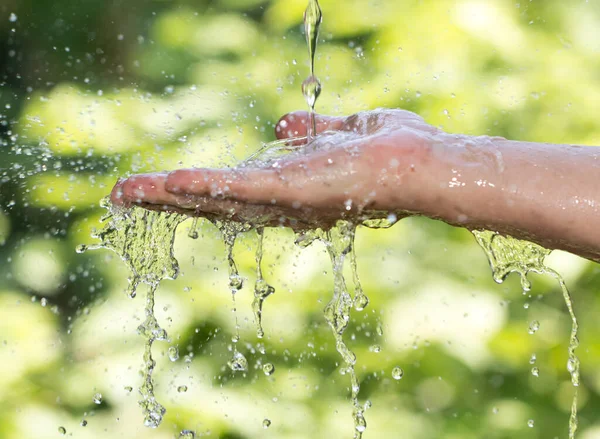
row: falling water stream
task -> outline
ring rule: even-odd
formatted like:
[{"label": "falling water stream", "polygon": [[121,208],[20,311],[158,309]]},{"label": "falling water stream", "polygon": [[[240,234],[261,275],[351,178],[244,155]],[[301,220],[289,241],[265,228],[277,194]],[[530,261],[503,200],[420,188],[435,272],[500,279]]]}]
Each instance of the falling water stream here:
[{"label": "falling water stream", "polygon": [[[187,218],[177,214],[150,211],[135,207],[128,209],[111,206],[105,200],[102,205],[110,212],[103,218],[104,228],[95,235],[101,242],[88,248],[107,248],[117,253],[131,270],[128,295],[133,298],[140,283],[148,284],[145,308],[145,320],[137,330],[145,338],[140,404],[148,427],[159,427],[166,410],[155,398],[152,374],[155,366],[152,351],[153,342],[168,340],[168,334],[160,326],[154,314],[154,296],[161,280],[176,278],[178,270],[177,262],[172,254],[176,227]],[[357,358],[345,342],[343,336],[350,322],[352,309],[363,311],[370,301],[362,289],[358,275],[354,241],[357,224],[341,219],[329,230],[315,229],[298,234],[296,242],[304,248],[317,240],[324,244],[331,261],[333,274],[333,294],[324,311],[325,318],[333,333],[336,348],[343,361],[342,372],[350,377],[350,393],[353,411],[354,439],[360,439],[367,426],[364,415],[364,409],[359,402],[360,383],[355,368]],[[561,276],[543,263],[549,251],[537,245],[487,231],[472,231],[488,258],[496,281],[501,283],[510,272],[520,274],[523,290],[528,291],[531,286],[526,276],[530,272],[545,274],[558,279],[572,322],[567,369],[571,375],[571,380],[576,389],[579,384],[580,363],[575,353],[578,343],[577,334],[578,326],[569,292]],[[233,337],[233,355],[227,364],[233,372],[244,372],[248,370],[247,358],[238,350],[239,330],[236,312],[236,294],[242,289],[243,280],[238,271],[233,252],[234,245],[239,234],[255,229],[258,236],[256,255],[256,279],[252,306],[259,339],[264,336],[262,321],[264,300],[275,292],[263,277],[262,265],[264,230],[263,225],[211,218],[212,223],[220,230],[225,247],[229,271],[229,287],[232,298],[235,329]],[[310,76],[302,83],[302,91],[309,108],[306,139],[309,143],[318,136],[314,108],[321,91],[321,85],[315,74],[315,58],[322,15],[318,0],[310,0],[304,15],[304,22],[310,62]],[[395,215],[363,221],[362,225],[374,228],[388,228],[396,222]],[[577,391],[573,399],[569,428],[569,438],[574,439],[577,428]],[[349,293],[344,276],[344,263],[348,258],[354,285],[354,298]],[[286,146],[281,141],[264,145],[251,159],[274,147]],[[275,365],[268,363],[263,366],[264,373],[269,376],[275,372]],[[196,217],[189,233],[190,238],[198,238]],[[403,369],[397,368],[391,373],[394,379],[402,379]],[[192,431],[184,430],[181,437],[194,437]],[[78,252],[86,251],[87,247],[80,246]]]},{"label": "falling water stream", "polygon": [[95,235],[101,242],[93,247],[79,246],[76,251],[82,252],[88,249],[107,248],[117,253],[130,269],[128,296],[134,299],[140,282],[148,285],[145,301],[145,319],[138,329],[138,333],[144,337],[145,343],[143,358],[142,381],[139,391],[142,398],[139,402],[144,414],[144,422],[146,426],[155,428],[160,425],[166,410],[155,398],[152,375],[156,363],[152,355],[152,346],[155,341],[166,341],[168,337],[167,333],[159,324],[154,314],[155,294],[161,280],[177,278],[178,264],[173,255],[173,246],[176,228],[185,218],[180,215],[146,210],[141,208],[123,209],[112,206],[104,199],[102,205],[110,211],[101,219],[105,224],[103,229]]},{"label": "falling water stream", "polygon": [[[532,288],[527,276],[529,272],[548,275],[556,279],[559,284],[572,324],[568,352],[567,369],[571,376],[571,382],[575,389],[571,407],[571,413],[569,423],[569,439],[574,439],[578,425],[577,407],[578,397],[578,389],[580,382],[580,362],[575,352],[579,345],[578,334],[578,322],[575,315],[571,296],[561,275],[545,265],[545,258],[552,252],[532,242],[520,240],[489,231],[473,231],[474,236],[487,255],[492,271],[494,280],[500,284],[511,273],[517,273],[520,277],[523,291],[527,292]],[[535,329],[530,329],[530,333],[536,332],[539,324],[535,321]],[[539,372],[534,368],[534,375]]]}]

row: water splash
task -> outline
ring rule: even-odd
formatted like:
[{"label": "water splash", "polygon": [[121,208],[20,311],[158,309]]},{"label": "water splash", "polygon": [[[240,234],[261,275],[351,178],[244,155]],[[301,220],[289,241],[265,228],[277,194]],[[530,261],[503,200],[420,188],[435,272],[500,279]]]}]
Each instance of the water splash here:
[{"label": "water splash", "polygon": [[175,279],[179,271],[178,263],[173,254],[173,245],[176,227],[187,218],[180,215],[164,212],[150,211],[139,207],[125,208],[113,206],[107,198],[101,201],[100,205],[109,211],[101,219],[105,226],[91,236],[100,240],[98,244],[87,246],[81,245],[76,248],[77,253],[103,248],[111,250],[117,254],[125,263],[130,270],[128,295],[133,298],[140,283],[151,285],[159,282],[163,279]]},{"label": "water splash", "polygon": [[[574,309],[571,295],[562,277],[559,273],[545,265],[545,258],[552,252],[536,244],[520,240],[491,231],[472,231],[475,237],[487,256],[493,273],[493,279],[500,284],[510,273],[515,272],[520,275],[523,291],[531,290],[531,284],[527,278],[528,273],[532,272],[551,276],[559,283],[571,320],[571,329],[568,353],[567,369],[570,374],[575,391],[573,398],[569,423],[569,439],[574,439],[578,426],[577,404],[578,400],[578,388],[580,384],[580,361],[576,354],[576,350],[579,346],[578,333],[578,323]],[[533,321],[529,329],[531,335],[539,329],[539,322]]]},{"label": "water splash", "polygon": [[159,326],[154,314],[155,294],[161,279],[176,279],[179,270],[177,261],[172,254],[176,228],[186,218],[179,215],[162,212],[151,211],[136,207],[129,209],[113,206],[105,198],[100,204],[109,210],[102,218],[105,226],[93,236],[99,239],[100,243],[89,247],[79,246],[76,251],[83,252],[89,249],[105,248],[114,251],[126,264],[130,270],[128,294],[131,298],[136,297],[137,287],[141,282],[149,285],[145,301],[145,320],[138,328],[138,333],[144,337],[145,343],[143,358],[142,383],[139,391],[142,398],[139,402],[144,414],[144,425],[154,428],[160,426],[166,410],[155,398],[152,374],[156,364],[152,356],[152,346],[154,342],[167,340],[167,332]]}]

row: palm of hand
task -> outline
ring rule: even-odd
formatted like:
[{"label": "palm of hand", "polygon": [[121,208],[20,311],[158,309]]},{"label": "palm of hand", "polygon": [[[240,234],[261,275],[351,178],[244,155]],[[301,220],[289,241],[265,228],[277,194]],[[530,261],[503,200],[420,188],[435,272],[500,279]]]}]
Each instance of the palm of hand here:
[{"label": "palm of hand", "polygon": [[[121,205],[135,204],[158,210],[172,210],[191,215],[228,217],[239,220],[267,224],[284,224],[297,228],[326,225],[342,218],[371,216],[376,212],[396,210],[418,211],[418,186],[417,172],[431,157],[431,147],[439,136],[445,136],[443,132],[427,124],[416,114],[401,110],[377,110],[358,114],[345,118],[317,117],[318,137],[307,145],[300,145],[290,154],[276,158],[258,159],[246,162],[236,168],[218,170],[201,168],[178,170],[173,172],[138,175],[117,183],[111,195],[113,203]],[[305,135],[307,113],[293,113],[282,118],[276,126],[276,135],[280,140]]]}]

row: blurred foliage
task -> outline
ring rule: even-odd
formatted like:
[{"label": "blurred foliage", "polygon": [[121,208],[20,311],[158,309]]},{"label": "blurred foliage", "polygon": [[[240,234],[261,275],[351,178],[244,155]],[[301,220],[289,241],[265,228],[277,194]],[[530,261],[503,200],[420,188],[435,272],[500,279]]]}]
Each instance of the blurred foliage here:
[{"label": "blurred foliage", "polygon": [[[0,352],[0,438],[55,438],[62,426],[72,438],[172,438],[184,427],[204,436],[226,438],[305,438],[352,437],[347,376],[340,375],[340,362],[321,312],[333,286],[323,246],[302,250],[295,248],[290,230],[266,231],[265,276],[278,290],[265,304],[265,340],[257,340],[250,307],[252,293],[248,286],[237,296],[242,350],[250,360],[250,373],[235,376],[226,368],[234,326],[222,244],[214,227],[203,223],[199,240],[188,239],[185,222],[176,239],[176,254],[183,268],[179,280],[162,284],[157,303],[158,317],[182,355],[172,363],[166,354],[169,343],[155,344],[157,394],[169,412],[157,431],[143,428],[137,393],[143,341],[134,331],[143,316],[142,300],[125,298],[126,272],[122,262],[106,251],[76,255],[75,245],[94,241],[89,236],[102,213],[98,203],[119,176],[193,165],[223,166],[238,161],[272,138],[274,122],[285,112],[304,107],[299,85],[309,72],[301,21],[305,0],[108,0],[69,1],[3,0],[0,8]],[[566,437],[571,390],[566,366],[569,319],[557,286],[549,279],[534,276],[534,291],[522,296],[517,278],[494,285],[484,255],[468,232],[421,218],[407,218],[388,231],[358,230],[358,269],[372,304],[363,313],[355,313],[346,337],[358,356],[362,401],[371,400],[366,438],[521,439]],[[403,107],[450,131],[559,143],[600,144],[598,117],[600,57],[600,2],[477,0],[321,0],[325,19],[316,67],[324,88],[318,111],[340,115],[377,107]],[[551,256],[552,265],[564,275],[573,292],[582,330],[581,439],[600,438],[600,303],[598,266],[559,251]],[[256,235],[249,232],[234,249],[249,286],[253,284]],[[266,378],[260,365],[273,362],[276,373]],[[391,370],[398,365],[404,369],[404,379],[392,380]],[[533,336],[527,329],[534,318],[541,329]],[[541,376],[531,375],[533,353]],[[103,394],[102,404],[92,402],[96,391]],[[273,422],[268,430],[262,428],[265,417]]]}]

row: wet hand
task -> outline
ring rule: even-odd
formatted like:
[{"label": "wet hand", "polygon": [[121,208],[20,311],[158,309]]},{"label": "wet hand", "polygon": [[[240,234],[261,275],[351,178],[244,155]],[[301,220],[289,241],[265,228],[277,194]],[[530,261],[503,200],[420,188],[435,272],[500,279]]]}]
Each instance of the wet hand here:
[{"label": "wet hand", "polygon": [[[235,219],[284,224],[300,227],[326,224],[342,218],[371,216],[373,212],[423,212],[422,204],[430,203],[435,196],[435,187],[428,187],[437,154],[432,153],[436,146],[444,146],[447,134],[429,125],[416,114],[401,110],[376,110],[347,117],[317,116],[317,129],[320,135],[308,144],[295,141],[295,150],[287,155],[262,160],[258,159],[227,169],[194,168],[165,173],[138,175],[118,183],[113,190],[111,197],[114,204],[135,204],[156,209],[172,210],[198,216],[208,215],[227,216]],[[307,112],[298,112],[284,116],[275,127],[278,139],[294,139],[305,135]]]}]

